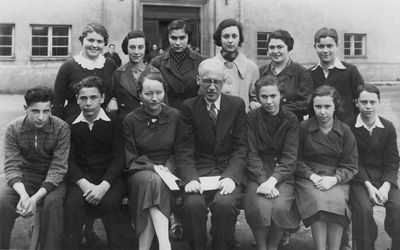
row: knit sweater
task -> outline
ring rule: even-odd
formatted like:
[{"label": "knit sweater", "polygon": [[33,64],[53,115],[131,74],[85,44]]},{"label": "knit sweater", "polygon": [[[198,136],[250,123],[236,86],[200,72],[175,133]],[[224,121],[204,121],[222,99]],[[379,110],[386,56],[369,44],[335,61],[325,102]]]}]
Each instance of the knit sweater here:
[{"label": "knit sweater", "polygon": [[5,164],[4,169],[5,175],[8,185],[12,187],[17,182],[22,182],[26,181],[24,177],[28,176],[34,179],[34,183],[41,183],[41,187],[45,188],[49,192],[56,188],[63,180],[64,176],[67,172],[68,166],[68,159],[70,143],[70,130],[68,124],[56,117],[50,116],[49,121],[43,128],[37,129],[28,124],[26,115],[17,119],[8,124],[5,134],[5,141],[4,145],[5,157]]}]

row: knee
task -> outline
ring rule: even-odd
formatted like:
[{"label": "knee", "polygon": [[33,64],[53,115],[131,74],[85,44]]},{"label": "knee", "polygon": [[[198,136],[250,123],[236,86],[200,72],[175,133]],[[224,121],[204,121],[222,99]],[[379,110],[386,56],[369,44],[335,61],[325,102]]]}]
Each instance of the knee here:
[{"label": "knee", "polygon": [[366,217],[373,217],[373,209],[372,205],[362,204],[352,205],[353,209],[353,214],[356,215]]},{"label": "knee", "polygon": [[227,213],[229,212],[236,213],[236,212],[238,209],[236,207],[235,201],[232,196],[228,195],[220,195],[218,194],[214,201],[211,205],[211,209],[217,211],[223,211]]},{"label": "knee", "polygon": [[198,212],[203,211],[207,209],[206,206],[205,199],[199,194],[188,194],[190,195],[185,195],[184,200],[183,207],[184,211],[187,211],[195,213]]}]

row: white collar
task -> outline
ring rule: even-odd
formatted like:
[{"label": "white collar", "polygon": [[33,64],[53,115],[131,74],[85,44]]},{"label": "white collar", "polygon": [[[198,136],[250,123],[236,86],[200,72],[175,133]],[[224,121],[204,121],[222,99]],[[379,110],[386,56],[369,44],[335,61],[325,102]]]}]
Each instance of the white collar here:
[{"label": "white collar", "polygon": [[376,115],[375,121],[373,126],[370,128],[365,124],[361,117],[361,114],[358,114],[356,122],[354,126],[357,128],[364,127],[369,131],[373,131],[371,130],[376,127],[380,128],[384,128],[384,126],[381,121],[379,117],[379,116]]},{"label": "white collar", "polygon": [[106,60],[106,59],[101,53],[98,58],[94,61],[88,59],[83,56],[83,51],[81,51],[78,55],[74,56],[74,60],[82,67],[89,70],[92,70],[96,68],[100,69],[104,67]]},{"label": "white collar", "polygon": [[[220,109],[221,93],[220,96],[218,98],[214,103],[217,110],[219,111]],[[206,99],[205,99],[207,107],[208,112],[209,111],[211,107],[211,104],[213,103],[210,102]]]},{"label": "white collar", "polygon": [[100,110],[97,116],[91,123],[84,117],[83,112],[80,113],[78,117],[74,120],[72,124],[75,124],[80,122],[84,122],[88,124],[93,124],[94,122],[94,121],[101,120],[99,119],[106,121],[111,121],[111,120],[106,114],[105,112],[101,107]]},{"label": "white collar", "polygon": [[[342,69],[346,69],[346,68],[340,60],[340,59],[336,57],[334,63],[327,68],[327,70],[335,68]],[[316,68],[321,67],[323,70],[324,68],[322,66],[320,60],[317,65],[310,70],[314,71]]]}]

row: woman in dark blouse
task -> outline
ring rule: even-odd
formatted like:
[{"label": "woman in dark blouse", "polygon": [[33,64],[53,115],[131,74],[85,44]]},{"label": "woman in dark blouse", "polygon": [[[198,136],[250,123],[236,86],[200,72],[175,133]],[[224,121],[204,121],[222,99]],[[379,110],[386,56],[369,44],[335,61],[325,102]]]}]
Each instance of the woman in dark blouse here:
[{"label": "woman in dark blouse", "polygon": [[279,89],[279,80],[274,76],[266,76],[258,80],[254,85],[258,100],[262,106],[256,110],[250,111],[247,115],[247,138],[249,150],[248,157],[248,165],[246,169],[247,187],[244,197],[244,207],[246,219],[252,230],[255,238],[258,250],[277,249],[279,243],[282,236],[283,230],[296,231],[300,222],[295,205],[294,182],[294,176],[298,147],[299,130],[297,117],[281,105],[281,89]]},{"label": "woman in dark blouse", "polygon": [[349,182],[358,171],[357,164],[358,158],[356,140],[350,128],[336,117],[336,113],[342,110],[340,97],[336,89],[330,86],[324,85],[315,90],[312,96],[311,105],[316,113],[314,118],[301,122],[296,183],[296,200],[300,215],[305,226],[311,226],[315,249],[339,250],[343,229],[350,221],[351,215],[348,204],[349,190]]},{"label": "woman in dark blouse", "polygon": [[54,86],[54,97],[52,109],[52,114],[65,120],[69,117],[80,113],[80,109],[77,103],[76,96],[74,90],[74,85],[83,79],[89,76],[97,76],[101,78],[105,85],[105,100],[102,106],[104,110],[111,97],[111,80],[113,72],[117,67],[115,63],[112,59],[103,57],[103,48],[107,45],[108,39],[108,33],[103,25],[96,23],[91,23],[86,25],[79,39],[82,45],[82,51],[77,55],[62,64],[58,72]]},{"label": "woman in dark blouse", "polygon": [[127,166],[128,178],[128,189],[130,201],[131,216],[135,225],[136,233],[139,239],[139,249],[149,249],[155,233],[159,242],[159,249],[171,250],[171,246],[168,236],[168,219],[171,213],[170,203],[172,199],[171,192],[163,181],[154,170],[169,171],[173,165],[173,161],[172,157],[174,149],[176,126],[179,115],[179,111],[164,104],[163,102],[166,90],[166,83],[159,72],[150,72],[143,75],[142,80],[138,82],[138,94],[143,102],[143,106],[138,108],[127,115],[124,120],[123,125]]}]

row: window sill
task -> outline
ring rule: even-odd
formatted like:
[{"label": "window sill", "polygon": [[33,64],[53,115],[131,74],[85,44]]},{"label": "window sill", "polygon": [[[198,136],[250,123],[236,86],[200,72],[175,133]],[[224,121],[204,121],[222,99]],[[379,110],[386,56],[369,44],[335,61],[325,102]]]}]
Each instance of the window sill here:
[{"label": "window sill", "polygon": [[17,59],[14,57],[1,57],[0,55],[0,61],[14,61]]},{"label": "window sill", "polygon": [[35,56],[31,56],[30,59],[32,61],[64,61],[71,58],[71,56],[55,57],[45,57]]},{"label": "window sill", "polygon": [[366,56],[344,56],[344,59],[368,59],[368,57]]}]

